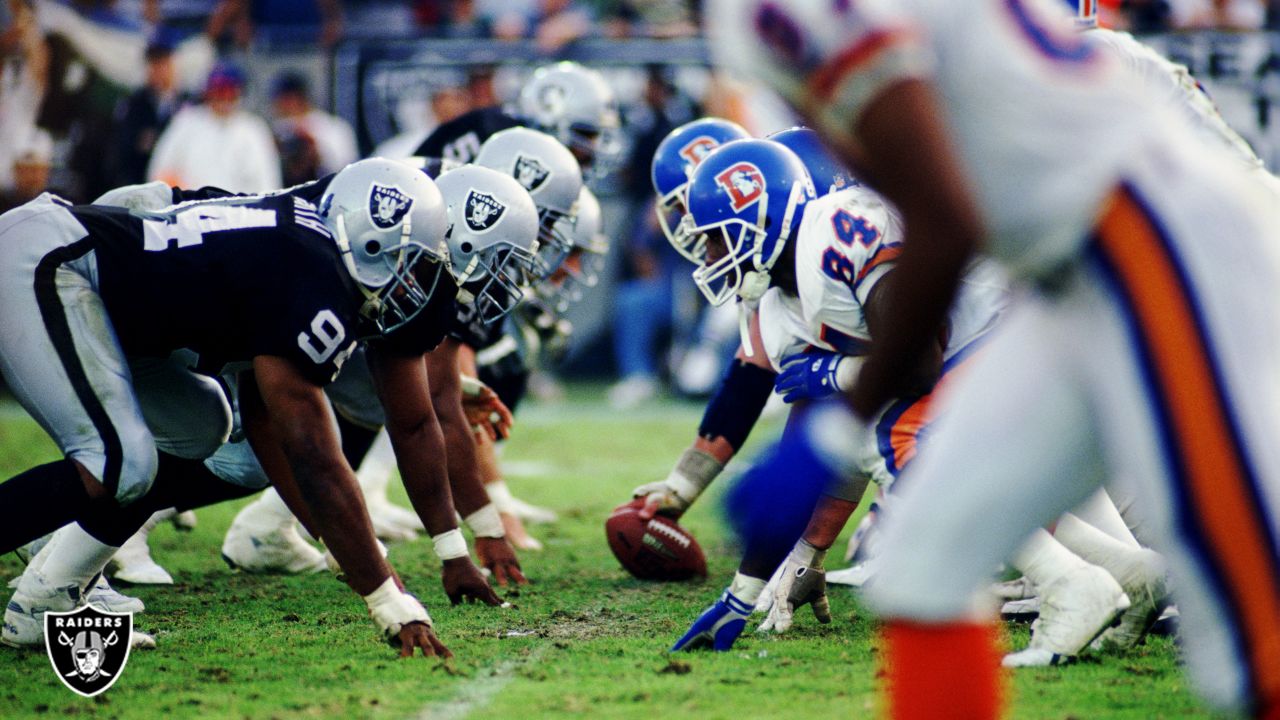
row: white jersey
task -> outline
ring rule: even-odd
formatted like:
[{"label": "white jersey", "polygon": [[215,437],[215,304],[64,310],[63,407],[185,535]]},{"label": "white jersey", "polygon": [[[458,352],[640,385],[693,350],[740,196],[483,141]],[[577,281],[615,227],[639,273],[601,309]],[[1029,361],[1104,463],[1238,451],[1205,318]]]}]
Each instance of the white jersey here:
[{"label": "white jersey", "polygon": [[1210,143],[1221,145],[1234,157],[1248,168],[1261,168],[1263,162],[1244,139],[1228,125],[1207,93],[1186,66],[1173,62],[1127,33],[1098,28],[1086,32],[1086,38],[1117,58],[1135,74],[1159,97],[1164,99],[1191,124],[1197,134]]},{"label": "white jersey", "polygon": [[745,69],[774,86],[797,108],[808,109],[809,120],[830,136],[844,139],[869,101],[894,83],[910,78],[929,78],[942,97],[941,110],[983,215],[992,254],[1019,276],[1047,273],[1079,250],[1102,202],[1123,175],[1135,146],[1163,127],[1178,120],[1111,57],[1096,50],[1073,27],[1061,3],[1050,0],[790,0],[713,0],[710,12],[713,47],[720,67]]}]

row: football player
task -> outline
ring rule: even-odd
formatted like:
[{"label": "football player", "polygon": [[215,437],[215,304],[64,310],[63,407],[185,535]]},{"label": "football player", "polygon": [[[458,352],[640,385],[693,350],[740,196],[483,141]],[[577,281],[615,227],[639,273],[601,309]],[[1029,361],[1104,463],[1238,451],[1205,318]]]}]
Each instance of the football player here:
[{"label": "football player", "polygon": [[[180,365],[165,376],[197,398],[183,424],[165,428],[146,415],[128,369],[128,358],[165,358],[179,348],[190,348],[207,368],[249,363],[240,385],[241,418],[263,464],[302,499],[297,508],[308,512],[384,636],[407,656],[418,648],[428,655],[450,653],[432,632],[430,617],[378,552],[349,467],[342,456],[321,388],[333,379],[361,337],[380,339],[375,371],[388,391],[388,408],[408,408],[405,396],[425,390],[421,362],[405,361],[401,350],[432,342],[427,334],[407,332],[438,292],[452,289],[443,246],[445,211],[439,192],[425,175],[401,163],[372,159],[348,166],[333,179],[319,207],[292,195],[252,196],[180,204],[160,213],[140,213],[98,206],[72,206],[49,194],[0,217],[0,294],[15,318],[29,318],[0,327],[0,367],[21,403],[54,439],[67,457],[21,474],[0,486],[0,550],[6,551],[112,503],[126,507],[147,495],[162,465],[191,466],[227,439],[232,418],[220,388]],[[26,606],[11,601],[8,612],[24,617],[46,609],[69,609],[116,548],[74,524],[60,542],[78,545],[71,567],[45,567],[18,595],[36,599]],[[429,468],[443,447],[431,434],[430,405],[403,426],[417,428],[422,480],[441,491],[445,476]],[[432,512],[430,523],[444,533],[455,522],[448,509]]]},{"label": "football player", "polygon": [[[870,606],[886,618],[884,651],[890,714],[897,718],[996,717],[1000,712],[994,626],[975,615],[974,595],[992,567],[1032,529],[1089,495],[1104,475],[1127,485],[1165,541],[1182,619],[1181,628],[1190,674],[1209,700],[1267,718],[1280,713],[1280,547],[1275,540],[1278,479],[1275,361],[1280,352],[1280,330],[1274,319],[1280,264],[1270,242],[1280,224],[1270,195],[1223,151],[1197,143],[1190,127],[1145,90],[1137,77],[1069,29],[1058,3],[1012,0],[955,3],[797,0],[713,4],[716,50],[769,82],[902,211],[906,232],[887,309],[888,319],[843,406],[822,407],[746,474],[736,496],[763,530],[787,531],[791,518],[770,518],[761,506],[780,483],[822,485],[856,465],[852,452],[876,413],[902,385],[908,361],[931,342],[965,268],[981,247],[1027,286],[1001,331],[958,385],[934,443],[906,473],[896,512],[886,518],[880,574],[864,591]],[[962,486],[947,481],[958,475],[977,479]]]}]

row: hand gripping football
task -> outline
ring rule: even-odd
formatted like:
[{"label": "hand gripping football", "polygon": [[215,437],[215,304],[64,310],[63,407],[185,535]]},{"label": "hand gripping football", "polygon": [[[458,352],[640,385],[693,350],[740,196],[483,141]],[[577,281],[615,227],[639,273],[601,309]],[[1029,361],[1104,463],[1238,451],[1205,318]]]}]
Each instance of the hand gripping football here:
[{"label": "hand gripping football", "polygon": [[644,505],[641,498],[615,508],[606,521],[605,528],[610,549],[623,567],[639,580],[676,581],[706,576],[706,560],[696,540],[673,520],[658,514],[648,521],[639,518],[638,511]]}]

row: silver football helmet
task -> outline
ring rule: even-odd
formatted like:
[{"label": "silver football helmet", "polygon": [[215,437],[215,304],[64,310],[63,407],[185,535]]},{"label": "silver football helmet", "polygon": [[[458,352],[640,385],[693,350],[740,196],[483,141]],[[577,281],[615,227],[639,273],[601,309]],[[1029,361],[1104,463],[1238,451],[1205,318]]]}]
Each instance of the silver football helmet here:
[{"label": "silver football helmet", "polygon": [[574,214],[560,219],[556,227],[570,239],[573,248],[558,270],[539,285],[539,292],[561,312],[567,309],[569,304],[581,299],[584,289],[596,286],[604,267],[605,259],[610,247],[609,238],[603,234],[603,221],[600,202],[588,187],[582,187]]},{"label": "silver football helmet", "polygon": [[366,298],[360,314],[371,322],[379,334],[385,334],[407,323],[427,304],[448,264],[448,251],[444,241],[446,222],[444,201],[434,182],[419,170],[407,164],[382,158],[371,158],[350,164],[336,174],[320,199],[318,213],[336,241],[344,263]]},{"label": "silver football helmet", "polygon": [[548,277],[558,268],[573,247],[571,239],[556,226],[561,218],[571,215],[583,185],[580,166],[572,154],[559,142],[548,134],[524,127],[515,127],[498,132],[485,141],[474,161],[475,165],[490,168],[514,177],[529,193],[538,208],[540,227],[536,274],[538,278]]},{"label": "silver football helmet", "polygon": [[474,304],[477,315],[486,324],[501,318],[519,303],[524,294],[523,287],[530,280],[534,270],[539,224],[538,211],[528,191],[510,176],[486,167],[467,165],[444,172],[436,181],[447,207],[448,228],[446,232],[450,261],[459,290],[459,301],[465,304]]},{"label": "silver football helmet", "polygon": [[574,62],[565,61],[539,67],[523,86],[517,104],[518,114],[555,137],[573,152],[585,168],[589,167],[600,157],[616,154],[619,146],[617,137],[619,117],[615,95],[599,72]]}]

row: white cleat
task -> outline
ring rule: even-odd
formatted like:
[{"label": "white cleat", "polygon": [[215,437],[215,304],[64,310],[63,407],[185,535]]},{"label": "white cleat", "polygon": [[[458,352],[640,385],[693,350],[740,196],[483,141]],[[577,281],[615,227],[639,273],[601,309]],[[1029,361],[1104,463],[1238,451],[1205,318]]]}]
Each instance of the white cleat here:
[{"label": "white cleat", "polygon": [[137,630],[133,630],[130,639],[130,645],[132,649],[155,649],[157,645],[154,635]]},{"label": "white cleat", "polygon": [[65,612],[73,610],[81,601],[81,592],[74,583],[57,587],[50,586],[39,572],[30,571],[23,574],[19,587],[7,604],[0,639],[4,644],[20,648],[44,646],[44,615],[46,611]]},{"label": "white cleat", "polygon": [[1121,616],[1118,626],[1106,630],[1091,646],[1095,650],[1120,651],[1129,649],[1139,644],[1167,607],[1169,603],[1165,561],[1160,554],[1150,549],[1143,549],[1134,553],[1133,559],[1116,577],[1133,604]]},{"label": "white cleat", "polygon": [[106,612],[123,613],[141,613],[145,611],[145,606],[142,600],[122,594],[111,587],[105,577],[99,576],[98,580],[85,594],[86,601],[91,605]]},{"label": "white cleat", "polygon": [[388,502],[371,502],[366,505],[375,534],[378,538],[388,541],[408,541],[416,539],[423,526],[417,515]]},{"label": "white cleat", "polygon": [[325,555],[300,537],[291,518],[283,527],[255,528],[252,522],[242,522],[244,511],[237,517],[228,531],[221,550],[222,557],[231,568],[251,573],[275,573],[298,574],[318,572],[326,568]]},{"label": "white cleat", "polygon": [[1083,564],[1068,571],[1061,577],[1040,589],[1040,614],[1032,626],[1032,639],[1027,649],[1006,656],[1002,663],[1006,667],[1040,667],[1067,663],[1114,622],[1131,605],[1120,585],[1103,569],[1093,565]]},{"label": "white cleat", "polygon": [[137,585],[173,585],[174,581],[171,575],[152,558],[147,541],[147,530],[143,529],[129,538],[112,557],[111,564],[115,567],[111,577],[119,581]]},{"label": "white cleat", "polygon": [[860,589],[871,577],[870,563],[865,561],[840,570],[830,571],[826,574],[826,581],[828,585],[842,585]]}]

